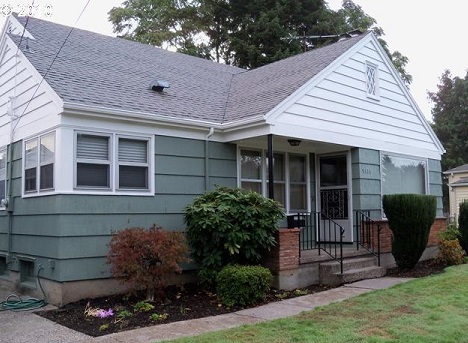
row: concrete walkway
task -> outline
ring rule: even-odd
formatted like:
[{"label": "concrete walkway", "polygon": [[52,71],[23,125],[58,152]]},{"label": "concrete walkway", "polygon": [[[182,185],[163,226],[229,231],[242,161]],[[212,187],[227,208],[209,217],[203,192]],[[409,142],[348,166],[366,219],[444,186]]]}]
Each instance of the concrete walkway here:
[{"label": "concrete walkway", "polygon": [[[77,332],[40,317],[30,312],[0,312],[0,343],[109,343],[147,343],[173,339],[188,336],[198,335],[203,333],[231,328],[247,324],[252,324],[295,315],[305,311],[311,310],[318,306],[323,306],[333,302],[341,301],[373,290],[382,289],[411,280],[407,278],[400,278],[384,277],[356,282],[337,288],[322,292],[280,301],[253,308],[218,316],[203,318],[148,327],[94,338]],[[0,291],[0,299],[4,300],[6,296],[5,292]]]}]

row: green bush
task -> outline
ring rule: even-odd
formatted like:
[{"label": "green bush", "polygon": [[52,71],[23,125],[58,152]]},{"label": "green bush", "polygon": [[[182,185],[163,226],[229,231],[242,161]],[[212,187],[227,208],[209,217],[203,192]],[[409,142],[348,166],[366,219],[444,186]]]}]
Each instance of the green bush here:
[{"label": "green bush", "polygon": [[461,247],[466,251],[468,251],[468,201],[466,200],[459,205],[459,219],[458,217],[459,230],[461,235],[459,239]]},{"label": "green bush", "polygon": [[439,250],[438,259],[443,263],[450,265],[457,265],[463,263],[463,260],[465,253],[459,243],[460,233],[455,225],[449,225],[445,230],[440,232],[437,234]]},{"label": "green bush", "polygon": [[272,275],[269,269],[259,266],[252,266],[230,265],[223,268],[218,274],[216,279],[217,287],[217,292],[223,304],[230,307],[237,305],[243,306],[255,304],[264,299],[272,280]]},{"label": "green bush", "polygon": [[277,229],[278,220],[284,217],[284,211],[279,203],[263,197],[255,192],[221,187],[196,198],[193,203],[185,208],[185,222],[187,226],[187,239],[191,248],[192,256],[199,269],[198,275],[201,283],[210,286],[214,285],[217,273],[225,266],[229,264],[258,264],[263,254],[276,244],[274,234]]},{"label": "green bush", "polygon": [[398,267],[403,269],[408,268],[413,268],[419,260],[427,245],[430,230],[436,215],[436,200],[435,196],[411,194],[394,194],[392,195],[384,195],[383,200],[383,208],[387,218],[389,226],[393,233],[392,254]]}]

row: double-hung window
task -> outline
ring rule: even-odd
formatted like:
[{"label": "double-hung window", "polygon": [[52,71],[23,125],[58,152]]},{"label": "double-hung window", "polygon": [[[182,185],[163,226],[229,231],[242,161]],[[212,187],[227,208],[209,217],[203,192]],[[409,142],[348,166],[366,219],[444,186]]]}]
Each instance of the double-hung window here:
[{"label": "double-hung window", "polygon": [[[279,153],[273,153],[273,163],[274,199],[279,202],[286,208],[288,212],[303,212],[307,210],[307,160],[306,155]],[[252,190],[266,196],[268,195],[268,181],[267,173],[268,161],[262,151],[240,149],[240,188],[247,190]]]},{"label": "double-hung window", "polygon": [[111,169],[111,136],[86,134],[77,133],[76,150],[76,186],[80,187],[103,188],[110,189],[111,185],[110,173]]},{"label": "double-hung window", "polygon": [[[6,149],[1,149],[0,152],[0,202],[2,199],[6,199],[6,176],[7,156]],[[0,203],[0,207],[2,206]]]},{"label": "double-hung window", "polygon": [[78,188],[126,191],[131,190],[150,190],[149,178],[150,168],[149,139],[136,138],[111,134],[77,133],[76,144],[76,188]]},{"label": "double-hung window", "polygon": [[55,133],[49,133],[25,142],[24,149],[24,189],[25,193],[32,193],[40,191],[54,190],[54,175],[55,153]]},{"label": "double-hung window", "polygon": [[149,189],[148,178],[149,165],[148,142],[147,140],[141,140],[126,138],[122,138],[118,137],[118,171],[119,175],[118,180],[118,189]]}]

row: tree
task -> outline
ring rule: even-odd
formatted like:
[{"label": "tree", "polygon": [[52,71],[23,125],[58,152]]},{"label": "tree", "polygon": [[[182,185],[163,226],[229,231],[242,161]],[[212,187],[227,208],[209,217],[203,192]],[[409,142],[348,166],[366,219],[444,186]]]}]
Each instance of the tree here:
[{"label": "tree", "polygon": [[391,60],[407,84],[411,83],[411,76],[404,69],[409,60],[398,51],[391,53],[382,37],[384,33],[382,29],[376,26],[376,20],[365,13],[360,6],[355,4],[350,0],[344,0],[342,8],[337,11],[329,10],[324,0],[145,0],[127,0],[119,7],[115,7],[109,11],[109,19],[113,25],[114,31],[122,37],[161,47],[175,48],[180,52],[222,62],[244,68],[255,68],[303,52],[303,46],[319,46],[330,42],[330,38],[319,38],[305,44],[302,38],[304,35],[325,36],[333,35],[337,37],[341,34],[357,29],[364,31],[371,30],[376,34]]},{"label": "tree", "polygon": [[447,151],[442,158],[442,170],[446,170],[468,163],[468,71],[464,78],[456,77],[452,77],[451,72],[447,69],[440,78],[437,92],[428,92],[428,95],[433,104],[432,113],[433,122],[432,126],[439,139]]}]

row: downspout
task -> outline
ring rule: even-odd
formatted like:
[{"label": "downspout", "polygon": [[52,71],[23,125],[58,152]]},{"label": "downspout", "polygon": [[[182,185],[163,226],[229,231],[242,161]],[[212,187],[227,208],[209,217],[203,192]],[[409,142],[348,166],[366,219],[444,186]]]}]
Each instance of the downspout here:
[{"label": "downspout", "polygon": [[5,201],[5,206],[7,211],[8,217],[8,248],[7,252],[8,256],[8,262],[7,264],[11,262],[12,244],[13,222],[13,213],[14,209],[12,197],[12,183],[13,161],[13,152],[14,130],[14,97],[10,96],[10,107],[8,111],[10,118],[10,136],[8,149],[7,156],[8,170],[6,179],[7,187],[8,192]]},{"label": "downspout", "polygon": [[205,138],[205,192],[208,192],[209,190],[209,141],[210,137],[214,134],[214,127],[211,127],[209,131],[209,132]]}]

